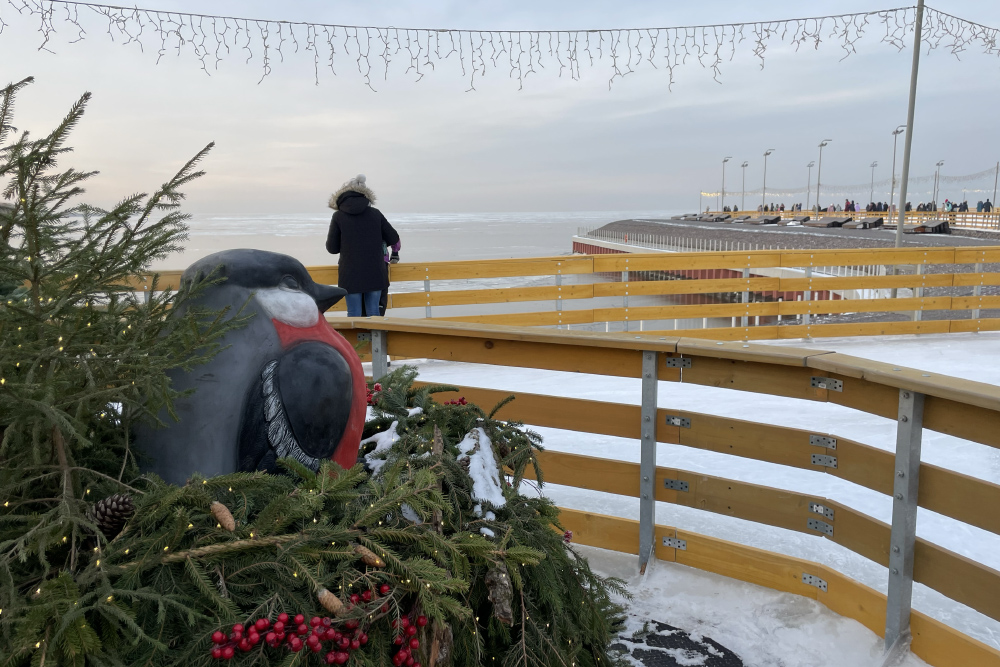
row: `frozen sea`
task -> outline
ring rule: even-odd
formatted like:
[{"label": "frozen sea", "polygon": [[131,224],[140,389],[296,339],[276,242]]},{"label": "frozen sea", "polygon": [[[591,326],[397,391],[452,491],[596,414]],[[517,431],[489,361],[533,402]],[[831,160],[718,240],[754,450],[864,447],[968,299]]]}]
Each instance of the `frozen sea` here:
[{"label": "frozen sea", "polygon": [[[880,639],[855,621],[837,616],[817,602],[728,579],[672,563],[660,563],[644,578],[637,577],[635,557],[587,548],[599,570],[627,578],[637,596],[632,609],[636,619],[651,618],[691,631],[701,632],[737,652],[751,666],[815,667],[880,664]],[[832,433],[891,451],[895,444],[895,422],[835,405],[693,385],[660,382],[659,406]],[[1000,333],[851,338],[772,342],[776,345],[810,346],[992,384],[1000,383]],[[656,522],[825,564],[883,593],[887,590],[887,569],[823,538],[660,502],[656,509]],[[657,464],[831,498],[885,522],[891,522],[891,498],[829,475],[663,443],[658,445]],[[469,386],[635,404],[640,402],[640,380],[437,361],[416,361],[422,380]],[[1000,569],[1000,536],[920,508],[916,530],[920,536],[995,569]],[[925,430],[922,460],[1000,484],[1000,450]],[[1000,623],[919,584],[914,584],[913,607],[992,646],[1000,648]],[[630,461],[639,461],[638,441],[538,427],[548,449]],[[637,499],[548,484],[543,491],[561,506],[628,518],[638,519]],[[911,655],[906,666],[925,664]]]},{"label": "frozen sea", "polygon": [[[581,227],[597,227],[618,220],[633,218],[664,218],[684,212],[670,209],[638,211],[632,210],[586,212],[422,213],[395,213],[388,209],[380,208],[400,235],[402,242],[401,260],[405,262],[463,260],[562,255],[571,252],[571,237]],[[190,236],[184,252],[175,254],[157,263],[155,269],[182,269],[207,254],[228,248],[252,248],[277,251],[292,255],[308,266],[335,264],[336,258],[325,251],[325,240],[331,216],[330,210],[322,210],[314,214],[281,214],[256,216],[194,215],[190,221]]]}]

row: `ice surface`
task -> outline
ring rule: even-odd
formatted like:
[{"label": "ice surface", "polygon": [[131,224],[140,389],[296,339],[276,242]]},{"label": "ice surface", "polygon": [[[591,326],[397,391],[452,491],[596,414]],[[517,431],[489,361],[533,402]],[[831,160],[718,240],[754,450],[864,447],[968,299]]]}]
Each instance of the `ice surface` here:
[{"label": "ice surface", "polygon": [[[670,624],[697,636],[709,637],[739,655],[746,667],[875,667],[881,664],[881,642],[875,635],[859,623],[836,614],[817,601],[742,582],[674,563],[653,561],[644,575],[637,574],[636,556],[576,545],[595,570],[625,579],[635,597],[629,604],[629,617],[624,635],[631,635],[650,619]],[[911,654],[899,667],[923,667],[927,664]]]},{"label": "ice surface", "polygon": [[[896,422],[835,405],[689,384],[660,382],[658,406],[835,434],[890,451],[894,450]],[[959,334],[779,341],[770,344],[828,350],[993,384],[1000,380],[1000,333]],[[887,587],[886,569],[824,538],[658,502],[656,522],[825,564],[883,593]],[[657,449],[657,464],[830,498],[885,522],[891,522],[891,498],[830,475],[663,443]],[[634,404],[640,402],[640,380],[491,366],[433,361],[416,362],[424,381]],[[712,594],[699,595],[697,588],[688,586],[685,600],[693,619],[718,619],[721,624],[750,622],[743,614],[754,613],[771,623],[767,642],[795,628],[784,624],[782,613],[798,623],[807,603],[828,614],[822,606],[804,599],[761,589],[767,601],[757,612],[747,607],[734,607],[735,615],[712,603]],[[917,529],[919,536],[993,568],[1000,569],[1000,537],[920,508]],[[1000,484],[1000,451],[927,430],[923,431],[923,461]],[[1000,623],[915,583],[913,607],[992,646],[1000,648]],[[635,462],[639,461],[639,445],[635,440],[537,427],[549,449]],[[548,484],[544,493],[562,506],[634,519],[638,518],[637,499]],[[878,639],[861,625],[835,616],[836,654],[854,649],[877,653]],[[686,568],[649,603],[668,610],[682,581],[705,581],[706,574]],[[749,585],[718,577],[713,589],[735,595]],[[792,661],[788,653],[779,662],[759,663],[788,665],[869,664],[859,658],[859,662]],[[677,617],[654,618],[687,629]],[[658,573],[679,567],[658,564]],[[718,634],[705,633],[728,645]],[[623,557],[634,567],[634,557]],[[804,635],[820,633],[815,627]]]}]

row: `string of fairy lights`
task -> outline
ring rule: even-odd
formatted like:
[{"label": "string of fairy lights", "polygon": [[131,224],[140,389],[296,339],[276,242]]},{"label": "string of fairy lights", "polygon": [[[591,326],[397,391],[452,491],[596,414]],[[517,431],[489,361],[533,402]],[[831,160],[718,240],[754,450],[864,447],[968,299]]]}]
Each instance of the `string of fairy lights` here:
[{"label": "string of fairy lights", "polygon": [[[0,0],[0,7],[37,21],[41,50],[54,51],[65,27],[69,44],[80,41],[99,31],[112,41],[156,54],[157,62],[170,55],[192,54],[206,75],[218,70],[225,60],[238,58],[260,65],[262,80],[274,73],[276,64],[300,52],[310,56],[317,86],[325,72],[335,75],[353,69],[371,89],[395,67],[418,82],[447,61],[456,62],[471,91],[490,72],[504,72],[522,88],[526,81],[546,73],[579,81],[585,68],[607,67],[609,84],[643,68],[665,70],[669,89],[673,87],[677,68],[696,64],[709,72],[714,80],[720,82],[725,64],[746,51],[764,65],[766,52],[778,45],[818,49],[824,42],[835,44],[844,59],[856,53],[858,42],[867,38],[904,50],[916,15],[914,6],[826,16],[694,26],[568,30],[519,30],[382,27],[265,19],[171,11],[68,0]],[[942,49],[958,57],[973,48],[1000,57],[1000,30],[926,7],[922,37],[928,50]],[[0,13],[0,36],[11,26],[12,16]]]}]

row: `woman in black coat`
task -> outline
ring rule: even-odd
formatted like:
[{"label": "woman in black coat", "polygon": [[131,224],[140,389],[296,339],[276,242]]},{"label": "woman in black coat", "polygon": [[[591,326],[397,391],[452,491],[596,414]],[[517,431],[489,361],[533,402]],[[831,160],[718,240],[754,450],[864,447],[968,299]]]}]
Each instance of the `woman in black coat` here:
[{"label": "woman in black coat", "polygon": [[387,282],[384,266],[383,243],[390,247],[399,244],[399,236],[380,211],[372,206],[377,198],[366,184],[366,177],[362,174],[344,184],[329,200],[329,205],[334,211],[326,243],[326,250],[332,254],[339,254],[339,286],[347,291],[346,303],[348,316],[362,316],[362,303],[368,315],[379,313],[379,301],[381,293]]}]

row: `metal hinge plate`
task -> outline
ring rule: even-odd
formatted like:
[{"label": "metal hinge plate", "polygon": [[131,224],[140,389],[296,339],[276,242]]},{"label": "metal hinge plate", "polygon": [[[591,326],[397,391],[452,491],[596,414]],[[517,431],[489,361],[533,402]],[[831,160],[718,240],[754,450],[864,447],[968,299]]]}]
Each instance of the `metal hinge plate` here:
[{"label": "metal hinge plate", "polygon": [[666,415],[666,424],[683,428],[691,428],[690,419],[677,416],[670,415]]},{"label": "metal hinge plate", "polygon": [[666,547],[683,550],[686,550],[686,541],[678,538],[666,537],[662,537],[662,545]]},{"label": "metal hinge plate", "polygon": [[665,366],[672,368],[691,368],[692,364],[691,359],[678,357],[667,357],[665,360]]},{"label": "metal hinge plate", "polygon": [[833,526],[823,521],[816,519],[807,519],[807,528],[823,533],[828,536],[832,537],[834,533],[834,529]]},{"label": "metal hinge plate", "polygon": [[801,577],[802,583],[809,585],[814,586],[824,592],[827,592],[827,582],[821,578],[804,572]]},{"label": "metal hinge plate", "polygon": [[810,445],[822,447],[835,450],[837,447],[837,439],[832,437],[812,434],[810,436]]},{"label": "metal hinge plate", "polygon": [[843,382],[839,380],[826,377],[821,377],[813,376],[811,379],[811,386],[814,388],[825,389],[840,392],[843,390]]},{"label": "metal hinge plate", "polygon": [[833,520],[835,517],[835,511],[831,508],[819,503],[810,502],[809,505],[809,511],[815,513],[822,515],[828,519]]},{"label": "metal hinge plate", "polygon": [[664,479],[664,488],[674,490],[685,492],[689,492],[689,486],[688,482],[680,480],[674,479]]},{"label": "metal hinge plate", "polygon": [[827,455],[813,454],[811,457],[811,461],[813,465],[819,465],[833,468],[837,468],[837,457]]},{"label": "metal hinge plate", "polygon": [[363,333],[357,333],[357,340],[360,344],[360,342],[370,342],[372,338],[371,332],[365,332]]}]

